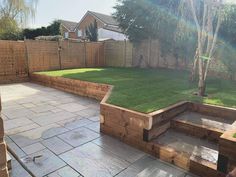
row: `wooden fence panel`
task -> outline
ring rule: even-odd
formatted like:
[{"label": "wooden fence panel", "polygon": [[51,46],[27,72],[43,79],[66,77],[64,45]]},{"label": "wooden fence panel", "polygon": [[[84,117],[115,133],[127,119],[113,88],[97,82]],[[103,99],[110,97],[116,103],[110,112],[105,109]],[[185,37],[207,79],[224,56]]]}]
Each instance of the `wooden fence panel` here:
[{"label": "wooden fence panel", "polygon": [[28,73],[27,69],[27,65],[26,56],[25,46],[24,42],[10,41],[0,41],[0,83],[8,83],[14,81],[18,81],[27,80]]},{"label": "wooden fence panel", "polygon": [[133,65],[133,44],[130,42],[126,41],[125,44],[125,67],[132,67]]},{"label": "wooden fence panel", "polygon": [[85,59],[85,43],[72,42],[68,41],[63,41],[61,42],[60,43],[61,49],[60,53],[60,57],[61,61],[62,69],[76,68],[80,68],[85,67],[86,62]]},{"label": "wooden fence panel", "polygon": [[90,43],[86,43],[86,67],[101,67],[105,66],[104,55],[104,43],[100,42],[88,42]]},{"label": "wooden fence panel", "polygon": [[[88,42],[84,43],[69,41],[63,41],[59,42],[55,41],[38,41],[28,40],[24,42],[10,41],[0,41],[0,83],[8,83],[26,80],[28,79],[28,72],[52,70],[89,67],[102,67],[106,66],[111,67],[130,67],[135,66],[144,67],[159,68],[157,67],[190,70],[192,66],[192,62],[187,59],[183,59],[179,58],[178,60],[171,54],[165,57],[161,55],[160,45],[158,40],[151,40],[144,41],[138,45],[134,45],[128,41],[117,41],[95,42]],[[211,64],[209,70],[209,75],[227,79],[231,77],[232,79],[236,79],[227,72],[227,68],[219,61],[221,60],[214,59]]]},{"label": "wooden fence panel", "polygon": [[108,66],[117,67],[121,67],[125,65],[125,45],[124,41],[107,41],[109,42],[105,42],[105,53],[106,65]]},{"label": "wooden fence panel", "polygon": [[58,48],[58,42],[52,41],[41,41],[27,40],[26,42],[27,50],[28,56],[27,54],[28,59],[29,71],[31,73],[37,71],[56,70],[60,69],[59,53]]}]

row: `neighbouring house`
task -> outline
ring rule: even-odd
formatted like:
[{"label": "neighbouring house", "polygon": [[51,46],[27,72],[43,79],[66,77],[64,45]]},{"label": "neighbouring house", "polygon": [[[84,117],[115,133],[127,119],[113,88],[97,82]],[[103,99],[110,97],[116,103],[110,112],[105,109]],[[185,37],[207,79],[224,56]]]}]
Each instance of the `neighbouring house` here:
[{"label": "neighbouring house", "polygon": [[98,29],[98,39],[99,41],[110,40],[123,40],[127,39],[127,38],[119,27],[119,25],[117,21],[111,16],[95,12],[89,11],[87,11],[87,12],[78,24],[77,31],[77,35],[78,33],[79,37],[84,38],[86,37],[86,30],[88,26],[96,20],[97,21]]},{"label": "neighbouring house", "polygon": [[61,26],[61,32],[64,38],[67,39],[79,39],[80,34],[78,34],[78,23],[76,22],[68,21],[64,20],[60,20]]}]

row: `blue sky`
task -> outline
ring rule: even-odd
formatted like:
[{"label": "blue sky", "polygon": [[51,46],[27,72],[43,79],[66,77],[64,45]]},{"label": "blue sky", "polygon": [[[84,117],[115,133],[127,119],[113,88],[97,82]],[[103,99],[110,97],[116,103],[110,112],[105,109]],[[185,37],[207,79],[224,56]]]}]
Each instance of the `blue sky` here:
[{"label": "blue sky", "polygon": [[60,19],[72,21],[79,22],[80,20],[86,12],[88,10],[89,10],[106,14],[110,14],[115,11],[112,7],[116,5],[116,0],[38,0],[37,10],[36,15],[34,20],[29,20],[29,22],[28,27],[33,28],[38,27],[45,26],[49,25],[52,21],[56,19]]}]

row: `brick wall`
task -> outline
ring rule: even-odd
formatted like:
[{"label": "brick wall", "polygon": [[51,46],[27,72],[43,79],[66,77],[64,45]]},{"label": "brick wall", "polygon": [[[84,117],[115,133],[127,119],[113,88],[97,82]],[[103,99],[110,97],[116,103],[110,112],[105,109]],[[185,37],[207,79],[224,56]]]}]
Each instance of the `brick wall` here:
[{"label": "brick wall", "polygon": [[1,98],[0,100],[0,177],[8,177],[9,175],[8,176],[7,161],[7,149],[6,145],[4,141],[4,135],[3,120],[1,117],[1,108],[2,110],[1,103]]}]

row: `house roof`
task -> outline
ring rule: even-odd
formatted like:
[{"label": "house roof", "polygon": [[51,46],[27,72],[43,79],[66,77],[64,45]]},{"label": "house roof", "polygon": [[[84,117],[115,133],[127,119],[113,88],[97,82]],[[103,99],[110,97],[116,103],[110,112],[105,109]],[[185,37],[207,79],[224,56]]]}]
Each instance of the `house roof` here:
[{"label": "house roof", "polygon": [[109,15],[103,14],[96,12],[91,11],[87,11],[87,12],[78,24],[78,26],[81,24],[86,17],[87,15],[91,15],[98,20],[104,24],[104,29],[116,32],[123,33],[122,29],[119,28],[119,24],[113,17]]},{"label": "house roof", "polygon": [[109,25],[113,25],[118,26],[119,24],[112,16],[108,15],[95,12],[91,11],[86,12],[94,16],[103,22],[104,24]]},{"label": "house roof", "polygon": [[75,30],[78,24],[77,22],[68,21],[64,20],[60,20],[61,25],[62,25],[70,32],[76,31]]},{"label": "house roof", "polygon": [[116,26],[107,25],[103,27],[103,28],[107,30],[116,32],[120,33],[124,33],[123,32],[121,28],[118,27],[120,26]]}]

